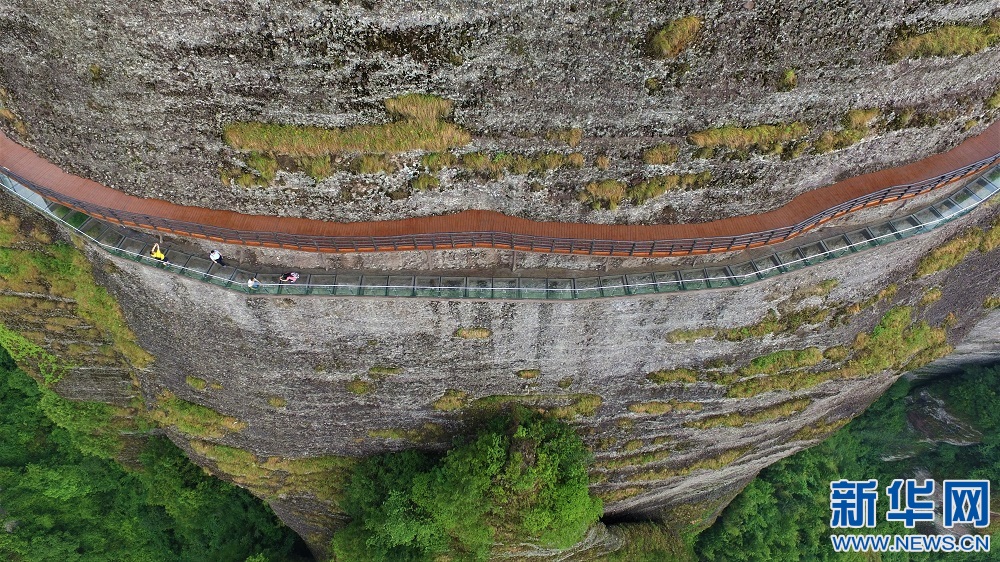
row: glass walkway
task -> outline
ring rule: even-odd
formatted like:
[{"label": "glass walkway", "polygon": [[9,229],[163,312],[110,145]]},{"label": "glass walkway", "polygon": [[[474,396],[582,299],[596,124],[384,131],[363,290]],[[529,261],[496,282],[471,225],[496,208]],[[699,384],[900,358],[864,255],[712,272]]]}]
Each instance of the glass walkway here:
[{"label": "glass walkway", "polygon": [[[419,297],[439,299],[574,300],[675,292],[740,286],[928,232],[964,215],[996,195],[1000,188],[1000,168],[999,164],[987,170],[945,199],[909,215],[792,247],[756,259],[728,265],[632,274],[568,278],[504,277],[475,277],[334,273],[303,273],[296,283],[280,283],[278,274],[255,272],[231,266],[221,267],[207,258],[165,248],[168,264],[148,256],[155,238],[147,234],[104,222],[50,201],[1,172],[0,183],[4,189],[58,223],[114,255],[241,293],[268,295],[359,296],[380,297]],[[247,281],[253,277],[261,283],[258,289],[248,288]]]}]

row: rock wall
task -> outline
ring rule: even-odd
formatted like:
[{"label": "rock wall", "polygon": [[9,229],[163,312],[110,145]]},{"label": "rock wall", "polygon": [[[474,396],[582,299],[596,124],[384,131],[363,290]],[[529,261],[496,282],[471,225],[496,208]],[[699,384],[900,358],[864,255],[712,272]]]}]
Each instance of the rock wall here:
[{"label": "rock wall", "polygon": [[[927,235],[740,288],[578,302],[490,302],[371,298],[249,297],[113,257],[101,278],[118,298],[139,342],[158,358],[140,381],[150,408],[177,413],[186,403],[200,404],[228,419],[219,425],[184,426],[173,413],[163,419],[174,437],[197,461],[265,497],[280,515],[321,552],[338,520],[337,499],[344,466],[334,459],[413,447],[439,448],[495,405],[516,401],[536,405],[573,422],[595,452],[594,490],[604,497],[610,518],[668,517],[672,509],[695,505],[711,515],[761,469],[829,434],[876,399],[903,371],[948,352],[946,342],[960,342],[983,313],[982,302],[996,290],[998,253],[973,251],[965,261],[941,273],[914,279],[915,262],[946,238],[971,225],[989,226],[996,210],[984,207],[968,218]],[[909,325],[923,344],[887,339],[873,328],[904,305],[910,311],[895,330]],[[877,343],[904,354],[867,370],[851,367],[853,360],[871,361],[871,353],[897,354]],[[778,358],[772,353],[816,347],[813,360]],[[675,379],[658,385],[646,376],[657,371]],[[484,328],[481,339],[462,337],[462,329]],[[747,335],[721,335],[726,329],[748,329]],[[324,466],[299,470],[310,459]],[[316,478],[290,478],[304,471]],[[776,384],[755,388],[753,381]]]},{"label": "rock wall", "polygon": [[[385,1],[332,3],[294,0],[229,3],[123,4],[103,1],[71,5],[61,0],[6,0],[0,13],[0,101],[14,117],[0,120],[5,130],[69,170],[129,192],[193,204],[252,212],[342,220],[408,217],[480,207],[533,218],[613,222],[698,221],[771,209],[801,192],[846,176],[913,160],[948,148],[996,118],[982,103],[997,86],[1000,50],[990,49],[970,56],[889,61],[885,49],[904,28],[917,32],[952,22],[979,23],[998,12],[994,1],[928,2],[897,0],[870,2],[691,1],[578,3],[561,0],[469,3],[442,0],[420,3]],[[247,160],[221,142],[222,125],[239,120],[335,126],[386,122],[383,100],[406,92],[428,92],[456,101],[455,121],[474,135],[471,144],[458,150],[497,154],[580,151],[586,164],[547,173],[488,179],[455,168],[440,173],[442,188],[394,199],[389,194],[407,193],[408,172],[362,174],[342,171],[317,183],[300,172],[279,172],[271,186],[249,188],[222,184],[219,171]],[[791,160],[753,153],[700,159],[683,138],[692,131],[729,124],[806,122],[813,142],[825,131],[837,131],[849,109],[880,108],[879,124],[858,145],[826,154],[807,153]],[[708,171],[714,178],[706,188],[673,192],[643,204],[595,211],[576,199],[587,182],[606,178],[633,183],[656,175]],[[675,59],[650,58],[646,39],[669,20],[695,14],[704,22],[695,42]],[[642,150],[668,140],[682,146],[676,165],[645,165]],[[545,137],[569,127],[583,131],[577,147]],[[895,130],[888,123],[908,111],[917,111],[919,126]],[[420,152],[392,154],[393,165],[419,169]],[[793,69],[797,86],[780,92],[780,76]],[[609,170],[595,166],[597,155],[609,156]]]}]

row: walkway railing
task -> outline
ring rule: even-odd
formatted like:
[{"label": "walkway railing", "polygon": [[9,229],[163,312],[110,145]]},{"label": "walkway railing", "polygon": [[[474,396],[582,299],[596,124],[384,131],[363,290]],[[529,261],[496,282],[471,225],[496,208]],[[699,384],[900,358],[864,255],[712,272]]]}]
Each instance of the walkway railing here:
[{"label": "walkway railing", "polygon": [[237,244],[323,252],[355,252],[447,249],[481,247],[537,252],[615,256],[662,257],[742,250],[786,241],[833,218],[864,207],[920,195],[981,171],[1000,160],[1000,152],[939,176],[912,183],[893,186],[859,196],[821,211],[793,225],[767,230],[730,236],[649,240],[624,240],[564,238],[497,231],[440,232],[424,234],[404,234],[381,236],[355,236],[315,235],[239,230],[125,211],[81,200],[30,181],[0,165],[0,173],[46,199],[109,222],[125,226]]},{"label": "walkway railing", "polygon": [[[662,293],[740,286],[930,231],[966,214],[1000,192],[1000,168],[998,164],[945,199],[906,216],[803,244],[753,260],[723,266],[645,273],[569,278],[422,276],[348,273],[306,273],[294,284],[279,283],[277,274],[266,274],[233,267],[220,267],[204,257],[167,250],[167,265],[148,256],[152,241],[151,237],[93,217],[46,199],[31,186],[23,184],[12,174],[0,173],[0,183],[6,190],[51,218],[114,255],[243,293],[251,294],[396,297],[419,297],[453,299],[531,299],[568,300]],[[883,198],[910,192],[911,186],[897,186],[878,196]],[[262,283],[259,289],[249,289],[246,281],[255,277]],[[837,216],[824,211],[816,216]],[[923,191],[931,189],[925,181]]]}]

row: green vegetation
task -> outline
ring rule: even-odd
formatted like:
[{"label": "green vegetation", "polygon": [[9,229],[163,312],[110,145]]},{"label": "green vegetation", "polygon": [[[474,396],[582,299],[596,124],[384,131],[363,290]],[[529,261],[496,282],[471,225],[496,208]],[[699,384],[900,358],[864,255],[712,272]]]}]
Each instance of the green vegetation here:
[{"label": "green vegetation", "polygon": [[953,268],[963,261],[968,254],[976,250],[986,253],[993,250],[1000,245],[1000,219],[998,219],[986,230],[975,228],[967,230],[958,236],[942,244],[923,257],[917,264],[916,276],[921,277]]},{"label": "green vegetation", "polygon": [[445,393],[442,397],[435,401],[432,405],[435,410],[444,411],[450,411],[462,408],[465,406],[468,393],[454,389],[446,389]]},{"label": "green vegetation", "polygon": [[6,353],[10,354],[18,364],[38,374],[46,385],[52,386],[60,380],[72,366],[60,360],[20,334],[0,324],[0,345]]},{"label": "green vegetation", "polygon": [[668,468],[642,471],[632,475],[627,479],[631,481],[643,481],[662,480],[673,477],[686,475],[698,470],[717,470],[730,464],[750,450],[749,446],[724,451],[714,456],[697,460],[689,465],[675,468]]},{"label": "green vegetation", "polygon": [[226,416],[204,406],[186,401],[176,397],[169,390],[164,390],[157,399],[156,406],[149,414],[152,419],[161,425],[173,426],[180,432],[190,435],[203,438],[220,438],[229,433],[241,431],[247,427],[247,423],[232,416]]},{"label": "green vegetation", "polygon": [[870,133],[871,122],[877,119],[882,112],[876,108],[858,109],[850,110],[842,120],[843,129],[836,131],[825,131],[813,143],[814,153],[821,154],[846,148],[860,141]]},{"label": "green vegetation", "polygon": [[601,501],[589,495],[587,471],[588,454],[581,441],[568,426],[516,407],[511,415],[495,419],[473,439],[455,446],[440,458],[416,451],[380,455],[361,461],[348,484],[343,505],[352,521],[335,535],[332,544],[335,560],[413,561],[450,559],[487,560],[496,543],[509,544],[528,542],[550,548],[566,548],[578,542],[602,513]]},{"label": "green vegetation", "polygon": [[6,89],[0,88],[0,119],[8,123],[18,134],[23,136],[27,134],[27,128],[25,124],[10,108],[10,96]]},{"label": "green vegetation", "polygon": [[693,383],[697,381],[697,371],[685,368],[675,368],[675,369],[655,371],[647,374],[646,378],[654,383],[661,384],[677,382],[689,383]]},{"label": "green vegetation", "polygon": [[267,402],[271,407],[280,409],[286,407],[288,402],[285,398],[277,396],[271,396],[267,398]]},{"label": "green vegetation", "polygon": [[987,109],[996,109],[1000,108],[1000,86],[991,94],[991,96],[985,100],[984,104]]},{"label": "green vegetation", "polygon": [[557,384],[559,388],[564,389],[569,388],[572,384],[574,380],[572,376],[568,377],[561,378]]},{"label": "green vegetation", "polygon": [[[119,305],[109,293],[94,280],[90,263],[80,250],[69,244],[61,242],[52,243],[49,235],[35,227],[26,235],[21,228],[21,221],[15,216],[8,216],[0,220],[0,287],[11,291],[47,294],[72,300],[75,307],[67,316],[77,316],[95,328],[97,333],[90,337],[96,345],[107,344],[104,352],[109,362],[117,362],[119,355],[136,368],[143,368],[152,362],[152,356],[136,344],[135,337],[125,323]],[[56,359],[45,352],[34,342],[20,333],[0,327],[0,344],[11,353],[19,364],[30,369],[53,385],[63,376],[67,367],[84,362],[94,363],[99,360],[87,347],[78,349],[84,353],[76,354],[67,348],[67,355]],[[14,299],[11,308],[29,308],[33,299]]]},{"label": "green vegetation", "polygon": [[363,154],[352,162],[352,170],[356,173],[363,174],[392,173],[396,171],[396,166],[388,160],[384,154]]},{"label": "green vegetation", "polygon": [[185,377],[185,382],[190,386],[196,390],[200,391],[204,390],[207,386],[207,381],[198,377],[190,376],[190,375]]},{"label": "green vegetation", "polygon": [[392,428],[380,429],[369,431],[368,436],[376,438],[406,440],[418,443],[436,442],[442,440],[445,436],[444,429],[440,426],[436,424],[427,422],[418,428]]},{"label": "green vegetation", "polygon": [[343,498],[343,490],[352,470],[358,461],[354,458],[331,456],[293,459],[277,457],[259,458],[245,450],[193,439],[190,444],[195,451],[213,462],[223,472],[233,478],[235,483],[247,488],[263,498],[278,499],[295,495],[306,495],[329,504],[331,509],[339,511],[339,503]]},{"label": "green vegetation", "polygon": [[696,174],[654,176],[637,183],[629,187],[625,197],[638,206],[670,190],[678,189],[685,190],[701,189],[707,185],[711,179],[711,172],[706,171]]},{"label": "green vegetation", "polygon": [[693,329],[682,329],[674,330],[666,334],[666,340],[671,343],[689,343],[701,339],[715,337],[718,330],[708,327]]},{"label": "green vegetation", "polygon": [[325,154],[313,157],[305,156],[300,157],[295,160],[300,169],[310,177],[316,181],[320,180],[331,175],[334,170],[330,155]]},{"label": "green vegetation", "polygon": [[805,136],[809,133],[809,127],[800,121],[787,124],[768,124],[749,127],[725,126],[691,133],[688,137],[688,141],[693,145],[704,148],[716,148],[721,147],[730,149],[743,150],[755,149],[761,152],[769,152],[774,150],[777,145]]},{"label": "green vegetation", "polygon": [[258,554],[269,560],[302,559],[304,547],[261,501],[233,485],[208,477],[164,437],[152,437],[136,442],[128,470],[104,455],[94,456],[90,450],[77,446],[93,439],[89,431],[72,418],[55,421],[51,413],[73,414],[112,410],[105,404],[67,402],[17,369],[8,355],[0,358],[0,480],[6,529],[0,533],[0,559],[25,561],[84,560],[118,560],[123,561],[172,560],[196,562],[204,560],[243,560]]},{"label": "green vegetation", "polygon": [[411,180],[411,186],[414,190],[421,191],[425,191],[439,187],[440,183],[439,179],[433,175],[425,174],[419,174]]},{"label": "green vegetation", "polygon": [[276,173],[278,169],[278,163],[276,159],[273,155],[253,152],[246,156],[246,165],[251,169],[257,172],[257,174],[265,184],[272,182],[275,178]]},{"label": "green vegetation", "polygon": [[640,205],[670,190],[679,189],[685,190],[698,189],[706,186],[711,179],[711,173],[707,171],[696,174],[654,176],[630,185],[621,181],[609,179],[588,183],[578,196],[579,201],[587,203],[594,209],[608,208],[616,209],[620,203],[627,200],[636,205]]},{"label": "green vegetation", "polygon": [[[602,562],[696,562],[691,546],[672,528],[659,523],[649,522],[627,523],[614,525],[609,528],[610,532],[619,537],[623,544],[622,548],[605,556]],[[628,493],[622,499],[636,495],[645,490],[642,488],[631,487],[622,489]]]},{"label": "green vegetation", "polygon": [[663,143],[646,150],[642,153],[642,159],[646,164],[657,165],[671,164],[676,162],[679,152],[679,147],[673,143]]},{"label": "green vegetation", "polygon": [[666,402],[662,401],[654,401],[630,404],[627,409],[634,413],[660,415],[671,412],[678,411],[698,411],[702,409],[702,404],[694,402],[686,402],[671,400]]},{"label": "green vegetation", "polygon": [[731,341],[742,341],[746,339],[763,337],[768,334],[787,333],[794,332],[804,325],[818,324],[826,320],[830,310],[825,307],[807,307],[800,310],[786,313],[780,316],[772,309],[766,313],[764,319],[757,323],[727,329],[719,330],[716,336],[717,339]]},{"label": "green vegetation", "polygon": [[415,150],[439,151],[468,144],[471,137],[466,131],[444,120],[450,113],[452,105],[450,101],[435,96],[420,94],[410,94],[385,100],[386,111],[398,120],[382,125],[362,125],[338,129],[324,129],[319,127],[248,122],[226,124],[223,129],[223,138],[228,145],[239,150],[265,153],[315,157],[338,152],[393,153]]},{"label": "green vegetation", "polygon": [[538,377],[541,373],[540,369],[524,369],[516,372],[518,376],[524,379],[534,379]]},{"label": "green vegetation", "polygon": [[932,287],[925,292],[922,296],[920,302],[920,306],[927,306],[933,303],[938,301],[942,296],[942,290],[938,287]]},{"label": "green vegetation", "polygon": [[401,374],[404,370],[400,367],[388,365],[376,365],[369,368],[368,373],[373,378],[377,378]]},{"label": "green vegetation", "polygon": [[794,69],[785,69],[782,73],[778,81],[778,90],[784,92],[790,91],[797,87],[797,76]]},{"label": "green vegetation", "polygon": [[492,395],[476,399],[471,405],[476,408],[491,410],[498,410],[513,404],[515,405],[530,406],[547,410],[553,417],[563,419],[571,419],[578,416],[590,417],[594,415],[602,403],[601,397],[594,394],[557,394],[549,395],[542,394],[538,395]]},{"label": "green vegetation", "polygon": [[793,435],[793,440],[810,440],[826,438],[849,422],[849,419],[845,418],[831,422],[821,420],[811,425],[803,427]]},{"label": "green vegetation", "polygon": [[587,184],[583,193],[585,201],[589,201],[592,206],[598,208],[604,207],[612,209],[616,209],[620,203],[625,198],[626,190],[626,183],[616,180],[607,179]]},{"label": "green vegetation", "polygon": [[1000,19],[990,19],[981,25],[961,24],[944,26],[922,34],[901,37],[892,42],[888,49],[889,58],[894,61],[910,58],[965,55],[976,53],[992,46],[1000,42]]},{"label": "green vegetation", "polygon": [[718,427],[737,427],[764,422],[787,417],[802,411],[811,403],[811,399],[798,399],[781,403],[747,414],[738,412],[722,415],[712,416],[685,423],[685,427],[693,427],[701,429],[708,429]]},{"label": "green vegetation", "polygon": [[453,337],[464,339],[489,339],[492,335],[492,331],[487,328],[481,327],[468,327],[470,328],[460,327],[453,333]]},{"label": "green vegetation", "polygon": [[756,359],[736,373],[744,376],[756,373],[770,374],[738,382],[729,387],[728,393],[729,397],[749,397],[769,391],[782,389],[792,391],[811,387],[828,380],[863,377],[877,374],[887,369],[898,370],[913,370],[949,353],[953,349],[947,342],[944,328],[933,328],[925,322],[912,322],[912,307],[901,306],[889,310],[870,334],[860,333],[853,346],[853,353],[843,366],[823,371],[809,371],[806,367],[817,364],[823,359],[823,355],[815,348],[777,352]]},{"label": "green vegetation", "polygon": [[[1000,477],[1000,404],[996,390],[1000,385],[1000,368],[976,368],[930,380],[909,381],[902,378],[863,414],[821,444],[802,451],[763,470],[724,511],[712,527],[698,536],[694,546],[699,560],[706,562],[755,562],[759,560],[784,560],[791,550],[802,561],[871,560],[867,554],[849,558],[833,552],[828,535],[853,531],[830,528],[830,482],[841,479],[854,480],[878,479],[881,484],[922,470],[939,482],[948,479],[982,479],[994,481]],[[928,415],[910,406],[921,391],[943,400],[949,413],[966,423],[970,422],[982,435],[981,441],[964,447],[930,439],[914,430],[908,418]],[[885,521],[886,502],[876,502],[878,533],[887,535],[921,533],[920,528],[906,530],[902,523]],[[823,422],[796,435],[800,440],[828,435],[848,420],[840,420],[830,423]],[[902,562],[934,562],[944,558],[937,552],[881,556],[881,560],[898,560]],[[984,562],[994,557],[991,553],[955,554],[947,556],[959,562]],[[984,531],[995,533],[995,525]]]},{"label": "green vegetation", "polygon": [[421,162],[423,166],[433,173],[438,172],[445,168],[454,166],[458,163],[458,158],[450,152],[431,152],[422,157]]},{"label": "green vegetation", "polygon": [[983,303],[983,307],[987,309],[993,309],[1000,308],[1000,296],[990,296],[985,299]]},{"label": "green vegetation", "polygon": [[696,16],[688,16],[670,21],[663,27],[652,34],[648,43],[649,54],[653,57],[663,59],[677,57],[695,41],[702,26],[702,19]]},{"label": "green vegetation", "polygon": [[810,347],[803,349],[780,350],[752,359],[748,364],[737,371],[740,376],[771,375],[787,370],[817,365],[825,359],[820,348]]},{"label": "green vegetation", "polygon": [[616,469],[638,466],[664,460],[676,453],[673,449],[662,449],[634,455],[623,456],[595,463],[595,468]]},{"label": "green vegetation", "polygon": [[357,395],[364,395],[369,394],[375,391],[375,385],[358,377],[356,377],[346,384],[346,389],[350,392]]}]

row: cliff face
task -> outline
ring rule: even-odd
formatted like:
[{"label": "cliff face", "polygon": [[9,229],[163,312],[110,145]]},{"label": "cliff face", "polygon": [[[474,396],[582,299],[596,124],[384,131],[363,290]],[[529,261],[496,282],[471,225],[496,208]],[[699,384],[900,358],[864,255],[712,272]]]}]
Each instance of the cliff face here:
[{"label": "cliff face", "polygon": [[[899,33],[918,33],[950,21],[978,23],[996,14],[995,2],[713,2],[571,4],[564,2],[455,3],[301,2],[135,5],[8,0],[0,11],[0,127],[67,169],[132,193],[249,212],[347,220],[421,215],[482,207],[529,217],[608,222],[696,221],[775,208],[795,194],[845,176],[906,161],[949,147],[995,118],[984,102],[996,88],[1000,51],[991,48],[965,57],[889,60],[885,51]],[[2,344],[27,350],[20,358],[67,396],[118,404],[122,413],[156,422],[201,465],[254,491],[321,554],[342,516],[337,502],[354,457],[412,447],[442,448],[477,417],[512,401],[543,408],[575,424],[597,456],[591,479],[613,518],[654,517],[696,525],[708,519],[760,469],[824,437],[864,409],[900,374],[948,353],[977,323],[1000,273],[993,241],[936,274],[915,277],[914,265],[936,245],[965,228],[992,228],[990,207],[930,234],[740,288],[576,302],[490,302],[376,298],[248,297],[89,250],[89,263],[67,249],[47,250],[58,232],[8,200],[4,252],[0,257]],[[339,128],[388,122],[384,100],[410,92],[427,92],[455,102],[450,123],[470,135],[441,170],[427,164],[428,150],[389,150],[378,173],[355,168],[358,149],[329,154],[332,171],[321,175],[287,154],[255,154],[221,140],[225,125],[246,120]],[[484,250],[333,257],[225,247],[244,264],[365,270],[544,275],[553,271],[697,267],[729,256],[655,260],[521,256],[513,273],[509,254]],[[688,134],[724,125],[794,124],[808,129],[787,142],[703,151]],[[632,189],[651,179],[707,172],[712,179],[639,202],[600,200],[586,184],[610,179]],[[678,56],[650,57],[649,38],[670,21],[690,14],[701,21],[696,37]],[[503,155],[563,159],[554,169],[516,171]],[[408,169],[419,168],[440,183],[439,189],[411,189]],[[899,208],[880,206],[827,226],[837,229]],[[651,158],[645,151],[664,142],[676,147],[676,157]],[[820,149],[828,133],[852,138],[832,153]],[[469,152],[480,152],[503,169],[476,170]],[[97,314],[114,308],[94,283],[109,289],[125,316]],[[59,259],[19,269],[35,253]],[[66,360],[49,372],[46,356]],[[981,329],[971,341],[993,343]],[[849,129],[851,109],[862,124]]]},{"label": "cliff face", "polygon": [[[342,220],[402,217],[481,207],[529,217],[606,222],[697,221],[773,208],[800,192],[842,177],[915,159],[945,149],[993,119],[982,103],[997,86],[1000,51],[991,48],[971,56],[893,60],[886,51],[896,38],[952,23],[978,24],[997,12],[990,0],[930,3],[895,0],[876,2],[614,2],[601,4],[561,2],[423,2],[418,9],[408,2],[275,2],[130,5],[101,1],[72,6],[59,0],[7,0],[0,16],[0,86],[10,118],[0,119],[6,129],[64,167],[125,191],[211,207]],[[472,136],[453,150],[460,162],[440,170],[426,166],[421,150],[390,149],[383,160],[357,164],[358,150],[333,151],[325,172],[292,156],[262,159],[221,142],[223,126],[240,120],[340,127],[388,122],[383,101],[407,92],[425,92],[455,101],[454,122]],[[721,125],[795,124],[806,127],[787,142],[763,142],[732,150],[699,151],[685,135]],[[592,181],[613,180],[635,185],[651,178],[706,172],[713,178],[643,203],[635,198],[611,211],[585,188]],[[655,58],[651,39],[671,21],[686,16],[699,19],[698,29],[675,57]],[[417,169],[428,171],[441,187],[425,191],[410,187],[409,175]],[[644,159],[644,150],[667,141],[679,146],[677,158]],[[850,110],[876,110],[847,130]]]},{"label": "cliff face", "polygon": [[900,373],[946,354],[982,316],[982,304],[997,287],[997,253],[989,246],[942,273],[914,278],[915,262],[946,238],[965,228],[989,227],[994,211],[986,208],[934,233],[741,288],[569,303],[444,301],[424,299],[249,297],[115,258],[99,277],[117,297],[140,344],[157,356],[140,380],[153,416],[193,458],[267,499],[283,519],[320,551],[340,518],[337,503],[350,457],[412,447],[442,447],[472,419],[508,402],[529,403],[572,421],[595,452],[594,491],[604,497],[609,517],[672,517],[671,511],[685,509],[687,524],[711,515],[761,469],[829,434],[872,402]]}]

